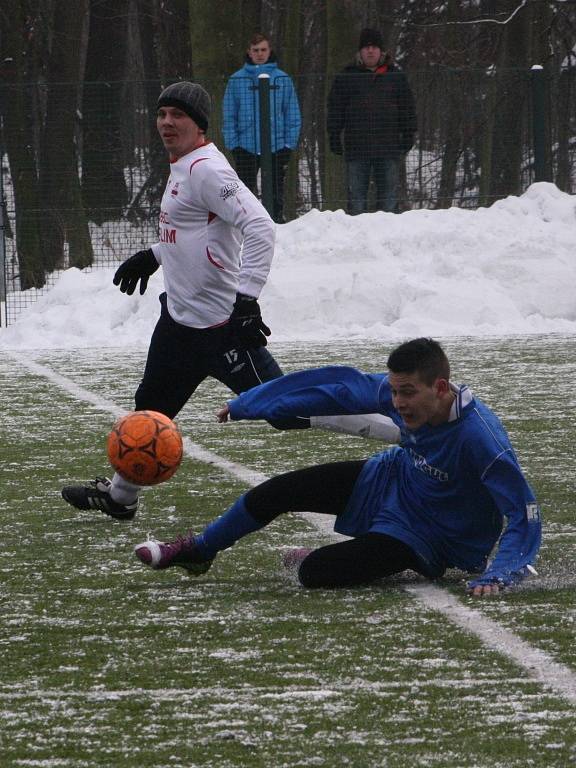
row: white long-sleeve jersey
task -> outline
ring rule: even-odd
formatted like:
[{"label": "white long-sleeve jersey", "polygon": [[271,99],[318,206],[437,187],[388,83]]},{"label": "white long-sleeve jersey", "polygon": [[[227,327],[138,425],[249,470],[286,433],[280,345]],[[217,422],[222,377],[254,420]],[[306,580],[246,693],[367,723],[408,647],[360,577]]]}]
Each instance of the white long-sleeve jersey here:
[{"label": "white long-sleeve jersey", "polygon": [[163,268],[168,310],[175,321],[189,327],[204,328],[218,325],[227,321],[231,313],[237,291],[258,298],[269,272],[274,250],[275,226],[265,208],[241,181],[222,153],[210,142],[171,163],[170,176],[162,199],[159,228],[159,242],[151,246],[156,258]]}]

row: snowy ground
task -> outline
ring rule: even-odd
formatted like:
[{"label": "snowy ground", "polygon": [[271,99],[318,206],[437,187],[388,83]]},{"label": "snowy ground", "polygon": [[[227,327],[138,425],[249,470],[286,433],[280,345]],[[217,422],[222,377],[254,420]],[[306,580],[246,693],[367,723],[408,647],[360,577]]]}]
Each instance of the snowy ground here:
[{"label": "snowy ground", "polygon": [[[536,578],[499,600],[474,602],[465,596],[462,573],[449,573],[433,601],[413,574],[360,590],[304,591],[279,566],[281,552],[291,546],[316,546],[330,539],[303,517],[289,516],[223,554],[203,580],[142,569],[131,549],[150,532],[172,536],[191,525],[201,527],[249,485],[247,474],[269,475],[311,463],[361,457],[380,448],[338,434],[277,432],[260,423],[217,426],[213,415],[228,393],[218,383],[206,382],[178,417],[185,435],[196,444],[171,483],[146,490],[136,520],[126,524],[70,509],[59,496],[62,484],[104,471],[104,438],[118,409],[130,408],[159,306],[160,273],[144,297],[122,295],[111,283],[112,270],[69,271],[11,327],[0,330],[0,388],[4,394],[0,436],[0,513],[4,522],[0,589],[4,610],[0,633],[3,663],[0,681],[0,765],[10,766],[204,768],[358,766],[453,768],[564,768],[575,763],[574,702],[576,694],[574,477],[575,473],[573,387],[576,362],[576,198],[539,183],[521,197],[504,200],[487,209],[374,214],[351,218],[340,212],[313,212],[278,228],[276,259],[262,299],[265,318],[273,328],[274,353],[285,370],[333,362],[378,370],[384,345],[374,342],[425,333],[444,339],[456,376],[501,413],[544,510],[545,536]],[[477,336],[462,345],[459,335]]]},{"label": "snowy ground", "polygon": [[[576,332],[576,197],[563,193],[550,183],[537,183],[520,197],[510,197],[487,208],[409,211],[400,215],[373,213],[351,218],[341,211],[329,212],[311,211],[299,219],[278,227],[276,254],[269,280],[261,296],[264,318],[273,330],[272,341],[329,340],[356,338],[397,339],[420,335],[446,336],[478,336]],[[125,297],[112,284],[112,268],[85,273],[72,268],[64,273],[55,287],[22,314],[16,323],[0,332],[0,348],[82,348],[96,346],[132,346],[147,343],[160,308],[156,299],[162,288],[161,270],[154,276],[145,296]]]},{"label": "snowy ground", "polygon": [[[198,530],[250,485],[249,475],[265,476],[322,461],[361,458],[381,447],[377,442],[315,431],[279,433],[260,422],[217,425],[213,414],[228,394],[220,383],[205,382],[177,419],[190,445],[181,468],[169,483],[147,489],[134,521],[121,522],[72,509],[59,498],[61,485],[106,471],[105,436],[119,408],[130,408],[146,355],[146,347],[24,351],[0,351],[0,390],[4,393],[0,433],[0,512],[3,522],[1,580],[0,766],[19,768],[135,768],[312,768],[319,766],[358,768],[564,768],[575,765],[576,646],[575,642],[576,529],[574,525],[575,411],[570,406],[576,372],[576,336],[512,337],[445,341],[455,374],[502,415],[544,510],[544,543],[536,577],[493,601],[475,601],[465,595],[463,574],[454,570],[430,590],[414,573],[356,590],[303,590],[279,563],[287,547],[328,544],[329,536],[302,516],[288,515],[222,554],[203,579],[142,568],[132,548],[149,534],[172,537],[191,526]],[[373,371],[382,359],[382,343],[278,343],[274,351],[285,370],[329,363],[352,364]]]}]

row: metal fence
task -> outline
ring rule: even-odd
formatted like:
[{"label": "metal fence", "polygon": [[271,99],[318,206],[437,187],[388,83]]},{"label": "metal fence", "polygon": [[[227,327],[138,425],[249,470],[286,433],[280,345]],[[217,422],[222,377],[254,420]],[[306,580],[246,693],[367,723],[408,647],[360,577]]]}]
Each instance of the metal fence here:
[{"label": "metal fence", "polygon": [[[4,85],[2,97],[2,231],[0,297],[5,296],[2,323],[12,323],[22,310],[54,283],[63,270],[73,266],[87,269],[116,264],[156,238],[159,204],[168,171],[165,153],[155,130],[155,105],[161,86],[156,82],[26,84],[24,114],[30,119],[17,122],[9,110],[23,87]],[[576,78],[574,68],[554,73],[540,69],[495,71],[434,69],[407,73],[417,117],[415,144],[399,163],[397,212],[416,208],[477,207],[511,194],[520,194],[535,180],[548,180],[570,194],[576,186]],[[214,99],[209,134],[269,208],[278,221],[288,221],[312,209],[331,210],[348,207],[346,128],[343,135],[345,155],[336,154],[325,124],[334,80],[310,74],[300,79],[280,78],[268,83],[269,101],[254,82],[238,83],[236,106],[226,79],[203,83]],[[72,104],[74,116],[72,127],[50,104]],[[354,123],[361,132],[371,119],[369,98]],[[368,211],[383,206],[371,181],[368,193]],[[363,136],[359,143],[369,157],[379,146]],[[240,112],[237,135],[229,121],[235,107]],[[372,128],[386,139],[378,122]]]}]

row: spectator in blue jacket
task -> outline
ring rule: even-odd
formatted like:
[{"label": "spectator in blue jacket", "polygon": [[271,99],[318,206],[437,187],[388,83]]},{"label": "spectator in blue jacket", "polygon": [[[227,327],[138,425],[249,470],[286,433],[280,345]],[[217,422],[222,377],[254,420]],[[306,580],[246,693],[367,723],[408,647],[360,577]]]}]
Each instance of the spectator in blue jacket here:
[{"label": "spectator in blue jacket", "polygon": [[260,166],[261,150],[259,111],[258,77],[263,74],[270,75],[271,107],[270,111],[272,164],[274,199],[272,217],[276,222],[283,222],[284,184],[287,166],[292,152],[297,147],[301,125],[301,116],[297,95],[291,78],[279,68],[269,40],[259,33],[254,35],[250,41],[244,65],[230,77],[223,100],[223,134],[226,148],[232,151],[238,176],[253,193],[257,192],[257,174]]}]

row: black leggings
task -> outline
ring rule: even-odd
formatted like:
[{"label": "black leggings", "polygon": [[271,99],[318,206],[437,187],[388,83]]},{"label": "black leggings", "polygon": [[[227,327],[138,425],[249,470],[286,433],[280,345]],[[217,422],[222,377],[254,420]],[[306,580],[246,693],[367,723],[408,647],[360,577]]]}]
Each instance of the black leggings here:
[{"label": "black leggings", "polygon": [[[250,490],[245,497],[246,509],[259,522],[266,525],[282,513],[292,511],[300,512],[308,511],[339,516],[345,509],[365,460],[324,464],[286,473],[270,479]],[[383,533],[366,533],[354,538],[319,548],[306,557],[299,568],[299,579],[304,586],[312,588],[349,587],[364,584],[409,569],[419,571],[419,561],[413,550],[401,541]]]}]

